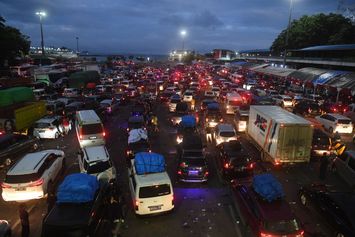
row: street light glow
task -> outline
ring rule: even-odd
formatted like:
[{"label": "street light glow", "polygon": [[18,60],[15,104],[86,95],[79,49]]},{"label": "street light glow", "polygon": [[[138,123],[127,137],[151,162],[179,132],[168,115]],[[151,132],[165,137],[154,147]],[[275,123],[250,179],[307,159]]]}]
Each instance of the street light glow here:
[{"label": "street light glow", "polygon": [[181,36],[183,36],[184,37],[187,33],[185,30],[183,30],[180,32]]},{"label": "street light glow", "polygon": [[46,13],[44,11],[40,11],[35,13],[37,14],[36,15],[42,16],[46,16]]}]

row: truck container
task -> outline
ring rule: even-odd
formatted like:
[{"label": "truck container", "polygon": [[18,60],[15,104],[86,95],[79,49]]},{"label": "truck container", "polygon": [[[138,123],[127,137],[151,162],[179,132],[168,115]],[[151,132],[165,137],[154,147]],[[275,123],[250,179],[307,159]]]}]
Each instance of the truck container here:
[{"label": "truck container", "polygon": [[0,90],[0,107],[4,107],[9,106],[13,104],[29,101],[33,101],[34,99],[34,95],[32,89],[28,87],[12,87],[14,88],[3,89],[5,90]]},{"label": "truck container", "polygon": [[68,83],[70,88],[86,88],[86,86],[90,83],[95,83],[96,85],[100,84],[100,76],[98,72],[96,71],[86,71],[82,72],[77,72],[70,75]]},{"label": "truck container", "polygon": [[25,132],[39,119],[46,115],[46,106],[44,101],[39,101],[37,102],[30,102],[14,104],[10,106],[0,108],[0,131],[9,133],[10,132]]},{"label": "truck container", "polygon": [[265,161],[269,161],[276,165],[283,164],[288,164],[304,162],[309,162],[312,143],[313,127],[310,122],[303,118],[287,111],[277,106],[251,106],[250,110],[247,134],[256,147],[261,153],[261,159]]}]

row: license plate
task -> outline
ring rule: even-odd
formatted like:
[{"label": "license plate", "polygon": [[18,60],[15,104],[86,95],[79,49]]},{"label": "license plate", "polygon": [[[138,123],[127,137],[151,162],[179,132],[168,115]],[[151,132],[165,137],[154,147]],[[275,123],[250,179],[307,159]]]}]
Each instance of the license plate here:
[{"label": "license plate", "polygon": [[90,136],[92,137],[89,137],[89,139],[96,139],[98,137],[94,136]]},{"label": "license plate", "polygon": [[348,126],[343,126],[343,128],[348,128]]},{"label": "license plate", "polygon": [[149,209],[150,211],[154,211],[159,210],[161,209],[161,205],[157,206],[150,206]]},{"label": "license plate", "polygon": [[189,176],[197,176],[198,175],[198,171],[197,170],[193,170],[188,172]]},{"label": "license plate", "polygon": [[26,187],[19,187],[14,189],[17,191],[25,191],[26,189]]}]

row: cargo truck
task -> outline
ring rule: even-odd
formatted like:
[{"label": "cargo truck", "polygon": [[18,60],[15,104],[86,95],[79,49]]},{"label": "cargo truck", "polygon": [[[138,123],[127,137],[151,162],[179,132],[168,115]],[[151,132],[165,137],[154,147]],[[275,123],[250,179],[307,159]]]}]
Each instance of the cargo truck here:
[{"label": "cargo truck", "polygon": [[34,123],[38,120],[46,115],[46,106],[44,101],[39,101],[37,102],[29,102],[19,103],[4,107],[0,107],[0,132],[10,133],[15,132],[23,133],[27,134],[29,128],[31,128]]},{"label": "cargo truck", "polygon": [[277,106],[250,106],[249,122],[248,123],[247,134],[252,142],[261,153],[261,159],[264,161],[269,161],[275,165],[299,163],[304,162],[309,162],[312,144],[313,128],[310,122],[299,116],[293,114]]}]

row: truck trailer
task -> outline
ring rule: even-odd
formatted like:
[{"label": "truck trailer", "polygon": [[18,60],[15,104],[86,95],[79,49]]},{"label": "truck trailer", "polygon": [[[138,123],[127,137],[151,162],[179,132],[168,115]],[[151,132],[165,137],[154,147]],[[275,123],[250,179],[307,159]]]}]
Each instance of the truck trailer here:
[{"label": "truck trailer", "polygon": [[248,123],[247,134],[252,142],[261,153],[261,159],[264,161],[269,161],[275,165],[308,162],[309,163],[312,143],[313,127],[310,122],[303,118],[287,111],[277,106],[250,106],[249,122]]}]

